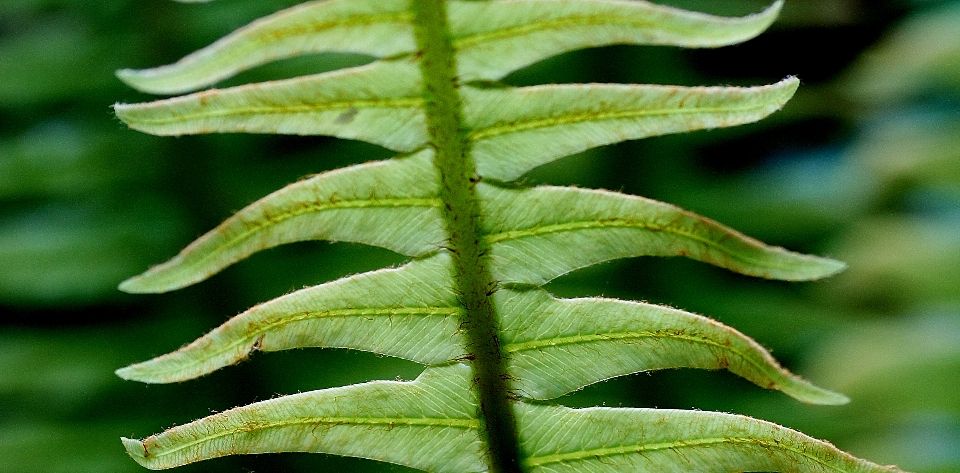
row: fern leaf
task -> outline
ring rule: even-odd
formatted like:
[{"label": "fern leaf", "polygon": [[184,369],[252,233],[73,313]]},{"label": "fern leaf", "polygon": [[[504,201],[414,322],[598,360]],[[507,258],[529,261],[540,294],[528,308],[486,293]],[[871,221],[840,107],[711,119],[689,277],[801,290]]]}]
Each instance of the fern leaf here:
[{"label": "fern leaf", "polygon": [[163,292],[181,288],[205,279],[226,267],[258,251],[289,242],[320,239],[360,242],[384,247],[409,256],[420,256],[437,250],[444,240],[440,215],[436,173],[432,165],[432,151],[425,150],[411,156],[354,166],[322,174],[288,186],[252,204],[194,242],[173,259],[121,284],[121,290],[137,293]]},{"label": "fern leaf", "polygon": [[454,47],[457,51],[458,72],[462,80],[497,80],[515,70],[563,52],[587,47],[614,44],[644,44],[692,47],[716,47],[745,41],[759,34],[773,22],[784,3],[780,0],[761,13],[740,18],[724,18],[686,11],[642,1],[604,0],[514,0],[494,2],[455,1],[449,4],[449,18]]},{"label": "fern leaf", "polygon": [[753,88],[591,84],[513,88],[491,83],[516,69],[567,50],[616,43],[711,47],[743,41],[768,28],[783,4],[778,0],[764,12],[741,18],[720,18],[634,0],[332,0],[306,3],[262,19],[172,65],[144,71],[121,71],[118,75],[142,90],[163,93],[194,91],[261,63],[307,53],[341,51],[377,56],[372,64],[328,73],[199,93],[143,104],[114,106],[118,116],[133,128],[158,135],[235,132],[323,135],[367,141],[405,154],[389,161],[355,166],[298,182],[245,208],[172,259],[121,285],[129,292],[161,292],[191,285],[258,251],[289,242],[318,239],[343,240],[381,246],[415,259],[403,267],[358,275],[298,291],[250,309],[178,351],[117,371],[124,378],[159,383],[190,379],[245,359],[250,353],[313,346],[354,348],[407,359],[429,365],[413,382],[380,381],[289,396],[234,409],[140,440],[123,439],[127,452],[145,467],[159,469],[230,454],[291,451],[322,452],[380,460],[434,472],[701,471],[720,473],[751,471],[874,473],[900,471],[856,459],[823,442],[773,424],[730,414],[640,409],[572,409],[520,401],[550,399],[610,377],[650,370],[683,367],[727,369],[757,384],[814,404],[842,404],[846,397],[814,386],[782,368],[760,345],[735,330],[695,314],[649,304],[600,299],[557,300],[538,287],[563,273],[612,259],[639,256],[685,256],[748,275],[785,280],[812,280],[842,271],[843,263],[768,246],[708,219],[659,202],[610,192],[550,187],[523,188],[506,185],[537,166],[589,148],[642,137],[750,123],[779,110],[798,88],[797,78]]},{"label": "fern leaf", "polygon": [[255,351],[267,352],[306,347],[333,347],[357,349],[406,359],[425,364],[438,364],[466,356],[465,345],[458,327],[461,309],[452,286],[450,255],[442,251],[434,256],[409,263],[403,267],[366,273],[298,291],[254,307],[230,320],[192,343],[172,353],[116,371],[121,378],[150,383],[168,383],[189,380],[243,360]]},{"label": "fern leaf", "polygon": [[729,473],[747,471],[767,471],[799,473],[893,473],[902,471],[894,467],[883,467],[851,456],[826,443],[774,424],[742,416],[709,412],[656,409],[591,408],[576,409],[554,406],[539,406],[517,403],[517,409],[523,435],[523,448],[529,454],[525,465],[531,473],[564,473],[568,472],[619,473],[630,471]]},{"label": "fern leaf", "polygon": [[733,329],[710,319],[678,310],[650,304],[604,299],[585,299],[563,300],[552,298],[543,290],[517,291],[503,289],[496,296],[497,307],[503,318],[504,350],[508,355],[511,375],[515,378],[514,387],[520,394],[533,399],[551,399],[605,379],[643,371],[685,367],[709,369],[727,369],[763,387],[779,390],[801,401],[814,404],[842,404],[850,401],[845,396],[819,388],[785,370],[756,342]]},{"label": "fern leaf", "polygon": [[175,64],[146,70],[121,70],[116,74],[129,85],[139,90],[152,93],[171,94],[190,92],[216,83],[244,70],[272,61],[308,53],[331,52],[348,52],[383,57],[412,52],[416,49],[410,23],[409,0],[379,0],[375,2],[360,2],[353,0],[328,0],[305,3],[263,18],[182,59]]},{"label": "fern leaf", "polygon": [[485,470],[476,409],[477,401],[469,387],[470,371],[466,365],[456,364],[427,370],[414,382],[379,381],[282,397],[230,410],[183,425],[143,440],[122,439],[127,452],[140,464],[151,469],[166,469],[206,459],[236,454],[283,452],[317,452],[374,459],[441,473],[479,472]]},{"label": "fern leaf", "polygon": [[708,219],[667,204],[613,192],[546,186],[521,190],[503,189],[489,184],[478,187],[489,216],[484,229],[485,239],[490,246],[491,270],[499,281],[540,285],[558,276],[578,268],[613,259],[635,256],[685,256],[749,275],[781,280],[810,280],[832,275],[846,266],[838,261],[790,252],[781,248],[768,246]]},{"label": "fern leaf", "polygon": [[298,78],[235,87],[221,90],[215,89],[184,96],[142,104],[117,104],[114,108],[118,117],[134,129],[161,136],[226,132],[264,133],[307,135],[326,135],[366,141],[399,151],[411,151],[425,144],[427,140],[422,104],[420,75],[416,65],[407,60],[380,61],[364,66]]},{"label": "fern leaf", "polygon": [[688,131],[732,126],[756,121],[780,109],[794,95],[800,80],[791,77],[772,85],[748,88],[730,87],[688,87],[645,85],[599,84],[550,85],[519,88],[463,88],[464,112],[478,172],[485,177],[507,181],[514,180],[530,169],[560,158],[594,147],[627,140]]}]

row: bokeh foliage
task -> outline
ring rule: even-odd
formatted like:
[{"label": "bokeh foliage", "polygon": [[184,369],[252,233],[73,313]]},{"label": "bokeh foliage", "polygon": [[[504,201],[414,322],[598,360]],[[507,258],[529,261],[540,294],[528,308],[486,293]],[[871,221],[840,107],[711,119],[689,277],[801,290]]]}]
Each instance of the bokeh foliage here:
[{"label": "bokeh foliage", "polygon": [[[622,46],[570,53],[513,74],[506,82],[523,85],[549,81],[666,83],[688,85],[769,83],[794,73],[805,82],[787,109],[757,125],[623,143],[568,158],[533,172],[528,181],[612,188],[673,202],[769,242],[844,259],[852,268],[839,277],[817,283],[791,284],[752,281],[690,261],[645,258],[609,264],[569,275],[548,286],[560,296],[601,294],[657,302],[713,316],[757,338],[789,366],[823,386],[843,391],[855,400],[843,408],[809,408],[777,393],[759,392],[728,373],[681,370],[616,379],[563,398],[568,405],[617,404],[729,411],[768,419],[833,442],[856,455],[926,473],[957,471],[960,459],[960,229],[960,1],[790,0],[776,29],[744,45],[714,51]],[[265,252],[196,287],[161,296],[131,296],[115,291],[116,283],[165,258],[242,206],[307,174],[391,156],[375,146],[324,138],[236,135],[157,138],[126,130],[110,113],[109,103],[148,100],[113,78],[113,69],[167,64],[255,18],[298,2],[291,0],[232,0],[192,6],[163,1],[15,0],[0,4],[0,327],[0,472],[142,471],[124,455],[119,436],[139,437],[210,413],[280,394],[378,379],[415,378],[420,366],[357,352],[306,350],[264,356],[185,385],[145,386],[114,378],[112,369],[171,350],[248,307],[300,287],[400,262],[388,251],[346,244],[302,243]],[[321,455],[290,454],[212,460],[177,471],[310,471],[319,468],[403,470],[395,466]],[[320,55],[258,68],[230,82],[238,83],[318,72],[370,60],[360,56]],[[723,15],[758,11],[766,2],[738,0],[678,0],[663,2]]]}]

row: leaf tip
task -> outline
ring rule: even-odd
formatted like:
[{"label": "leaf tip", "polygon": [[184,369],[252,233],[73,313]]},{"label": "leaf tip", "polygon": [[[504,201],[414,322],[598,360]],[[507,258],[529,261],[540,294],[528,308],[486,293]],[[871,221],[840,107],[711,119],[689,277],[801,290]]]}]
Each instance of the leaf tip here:
[{"label": "leaf tip", "polygon": [[831,258],[795,253],[790,252],[793,261],[788,268],[782,268],[775,274],[764,276],[772,279],[776,279],[788,281],[812,281],[824,279],[835,275],[845,270],[849,266],[845,263]]},{"label": "leaf tip", "polygon": [[793,86],[794,89],[799,86],[800,80],[797,76],[793,75],[789,75],[780,82],[783,83],[787,83]]},{"label": "leaf tip", "polygon": [[162,66],[157,68],[137,70],[138,69],[120,69],[115,72],[115,76],[128,86],[141,92],[159,95],[172,95],[189,92],[197,89],[191,85],[171,81],[169,77],[171,66]]},{"label": "leaf tip", "polygon": [[123,437],[121,437],[121,441],[127,453],[136,461],[142,465],[146,466],[145,464],[148,453],[142,441]]},{"label": "leaf tip", "polygon": [[848,404],[852,401],[849,397],[841,393],[825,390],[825,395],[823,399],[819,404],[822,405],[839,406]]},{"label": "leaf tip", "polygon": [[119,79],[125,83],[129,85],[129,81],[131,78],[136,76],[137,72],[136,70],[127,68],[122,69],[115,70],[115,76]]},{"label": "leaf tip", "polygon": [[812,384],[805,380],[799,379],[802,388],[798,390],[788,389],[780,389],[785,393],[801,402],[812,405],[831,406],[839,406],[847,404],[852,400],[849,397],[841,393],[822,388]]},{"label": "leaf tip", "polygon": [[118,285],[118,288],[120,291],[132,294],[138,294],[154,292],[147,289],[142,283],[142,276],[136,276],[125,280]]},{"label": "leaf tip", "polygon": [[163,377],[162,374],[158,375],[155,370],[151,370],[153,363],[149,362],[139,363],[115,370],[114,374],[123,379],[129,381],[135,381],[150,384],[159,384],[172,382],[169,378]]},{"label": "leaf tip", "polygon": [[134,106],[134,104],[119,103],[115,103],[112,107],[114,113],[116,117],[130,128],[134,128],[133,122],[132,118],[130,114],[131,110]]},{"label": "leaf tip", "polygon": [[785,4],[785,0],[777,0],[763,11],[764,14],[769,13],[775,16],[779,14]]},{"label": "leaf tip", "polygon": [[820,279],[830,277],[838,274],[848,268],[847,263],[830,258],[822,257],[816,257],[819,264],[818,272],[815,272],[810,279]]},{"label": "leaf tip", "polygon": [[762,20],[762,27],[758,33],[764,31],[774,23],[779,16],[783,8],[785,0],[776,0],[776,1],[763,10],[751,16]]},{"label": "leaf tip", "polygon": [[115,72],[115,76],[125,84],[130,87],[139,91],[149,93],[161,93],[163,92],[152,87],[151,88],[149,81],[145,80],[146,76],[145,71],[132,69],[120,69]]},{"label": "leaf tip", "polygon": [[141,274],[125,280],[118,285],[118,290],[133,294],[155,294],[168,292],[188,286],[203,279],[179,279],[170,277],[169,262],[154,267]]},{"label": "leaf tip", "polygon": [[114,371],[114,374],[122,379],[129,381],[143,381],[137,374],[138,370],[136,368],[137,365],[132,365],[121,368]]},{"label": "leaf tip", "polygon": [[202,365],[199,369],[195,366],[191,366],[190,360],[185,360],[183,355],[184,349],[179,350],[149,360],[134,364],[115,370],[117,376],[128,381],[135,381],[150,384],[166,384],[186,381],[207,374],[232,362],[235,363],[242,360],[242,357],[233,358],[210,369],[205,369]]},{"label": "leaf tip", "polygon": [[797,76],[790,75],[774,85],[777,88],[782,92],[783,96],[781,106],[791,99],[797,91],[800,85],[800,80]]}]

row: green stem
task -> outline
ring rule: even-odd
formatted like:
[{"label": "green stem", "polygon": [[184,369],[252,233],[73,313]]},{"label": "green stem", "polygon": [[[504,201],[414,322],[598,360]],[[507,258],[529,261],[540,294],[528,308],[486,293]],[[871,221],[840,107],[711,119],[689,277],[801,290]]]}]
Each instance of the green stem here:
[{"label": "green stem", "polygon": [[490,297],[497,287],[485,262],[485,250],[480,230],[481,215],[476,189],[479,178],[469,150],[462,113],[462,103],[458,88],[455,59],[446,13],[445,0],[413,0],[415,34],[421,56],[421,69],[425,86],[425,107],[431,142],[436,152],[435,165],[441,174],[441,198],[444,203],[443,215],[456,271],[456,284],[464,309],[461,324],[466,335],[473,371],[474,383],[479,395],[482,430],[489,454],[490,470],[494,473],[520,473],[520,450],[515,421],[509,399],[509,388],[504,356],[498,340],[499,326]]}]

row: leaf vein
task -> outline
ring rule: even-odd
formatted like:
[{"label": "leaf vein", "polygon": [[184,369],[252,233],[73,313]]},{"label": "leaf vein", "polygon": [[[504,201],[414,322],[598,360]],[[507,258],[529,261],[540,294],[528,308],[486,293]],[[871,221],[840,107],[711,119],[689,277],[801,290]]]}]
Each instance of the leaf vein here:
[{"label": "leaf vein", "polygon": [[803,449],[794,447],[782,441],[745,437],[727,437],[725,438],[708,438],[686,441],[667,442],[648,444],[637,444],[612,447],[591,449],[550,455],[528,457],[525,463],[529,468],[554,463],[559,463],[573,461],[584,461],[596,458],[665,450],[676,450],[684,448],[693,448],[724,444],[752,444],[767,448],[774,448],[786,450],[808,458],[819,464],[838,472],[846,471],[837,467],[825,460],[809,453]]},{"label": "leaf vein", "polygon": [[[379,23],[411,23],[413,16],[410,12],[391,12],[386,13],[358,15],[336,20],[306,23],[301,25],[270,29],[251,36],[251,40],[275,40],[280,38],[321,32],[339,27],[369,26]],[[256,50],[261,46],[254,43],[251,47],[243,48]]]},{"label": "leaf vein", "polygon": [[745,112],[767,108],[771,104],[761,103],[761,104],[742,107],[688,107],[664,108],[653,110],[637,110],[605,111],[578,113],[571,113],[553,117],[535,119],[519,120],[499,125],[494,125],[473,130],[467,135],[471,142],[476,142],[502,135],[544,128],[575,124],[591,121],[601,121],[627,119],[654,116],[693,114],[718,114],[736,112]]},{"label": "leaf vein", "polygon": [[[309,203],[300,205],[297,209],[269,215],[263,215],[265,219],[258,219],[253,222],[241,222],[247,227],[245,231],[219,246],[219,251],[209,252],[197,261],[196,265],[201,264],[205,261],[213,258],[246,240],[252,235],[266,227],[310,213],[351,208],[359,208],[382,207],[386,208],[409,207],[426,207],[437,208],[442,204],[439,198],[398,198],[394,199],[378,199],[348,200],[323,203]],[[193,243],[184,250],[186,254],[195,247]],[[198,240],[195,245],[204,241]]]},{"label": "leaf vein", "polygon": [[[278,327],[293,323],[312,319],[386,316],[415,316],[419,315],[428,316],[435,316],[439,315],[443,317],[460,314],[461,310],[455,307],[434,307],[412,308],[400,307],[402,308],[371,308],[349,309],[337,309],[321,311],[310,311],[300,312],[269,323],[254,326],[247,332],[253,332],[257,336],[247,335],[224,346],[220,349],[213,352],[203,359],[190,358],[184,362],[178,362],[177,365],[166,371],[180,371],[186,365],[201,365],[207,359],[231,352],[235,347],[247,344],[252,340],[272,331]],[[192,346],[188,346],[176,353],[190,350]],[[201,343],[198,339],[197,344]]]},{"label": "leaf vein", "polygon": [[538,350],[544,348],[566,345],[587,344],[602,341],[623,341],[632,339],[659,338],[681,340],[716,347],[735,354],[743,360],[758,369],[761,373],[766,371],[771,367],[757,362],[746,353],[728,344],[724,344],[705,336],[692,335],[675,331],[626,331],[584,335],[577,335],[534,340],[523,342],[506,344],[505,351],[512,353],[518,353],[524,351]]},{"label": "leaf vein", "polygon": [[[380,99],[341,101],[318,104],[280,105],[272,105],[256,107],[240,107],[217,111],[202,111],[194,113],[181,113],[169,117],[147,118],[138,118],[130,122],[140,125],[160,125],[180,123],[209,118],[266,115],[278,115],[320,112],[338,110],[385,108],[422,108],[423,100],[417,96],[409,98]],[[224,92],[219,88],[193,95],[201,101],[208,100],[208,96]],[[143,110],[163,107],[182,99],[171,99],[155,105],[143,107]]]},{"label": "leaf vein", "polygon": [[783,265],[768,261],[763,261],[728,251],[725,247],[711,240],[702,237],[692,232],[686,231],[673,226],[655,224],[635,220],[616,218],[610,219],[569,222],[557,224],[546,225],[524,229],[494,233],[484,236],[490,244],[505,241],[534,237],[547,234],[583,230],[611,228],[638,228],[656,232],[665,232],[685,237],[722,252],[733,259],[746,263],[775,268],[788,268],[788,265]]},{"label": "leaf vein", "polygon": [[[420,418],[392,417],[374,418],[342,417],[325,417],[317,417],[303,418],[293,421],[278,421],[272,422],[250,421],[214,434],[201,437],[156,454],[148,454],[147,457],[157,458],[170,455],[188,448],[223,437],[249,432],[255,430],[259,431],[304,425],[316,424],[321,425],[355,425],[386,426],[392,428],[396,426],[421,427],[447,427],[465,429],[479,429],[480,420],[472,419],[438,418]],[[145,444],[150,438],[140,442]]]},{"label": "leaf vein", "polygon": [[[547,30],[575,26],[615,26],[648,27],[655,24],[650,21],[624,18],[623,16],[603,15],[585,15],[572,18],[562,18],[509,27],[493,31],[462,36],[453,42],[455,49],[462,50],[486,42],[529,34]],[[690,29],[672,28],[673,31],[691,31]]]}]

